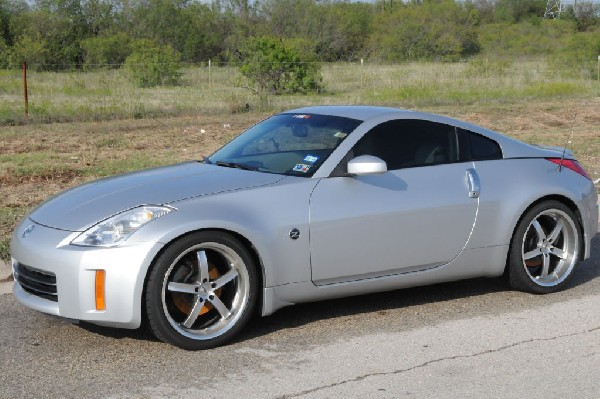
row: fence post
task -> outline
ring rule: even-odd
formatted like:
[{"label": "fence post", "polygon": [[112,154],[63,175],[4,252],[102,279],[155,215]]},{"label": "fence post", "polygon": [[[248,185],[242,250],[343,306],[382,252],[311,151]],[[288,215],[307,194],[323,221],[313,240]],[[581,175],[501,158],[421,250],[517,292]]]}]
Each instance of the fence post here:
[{"label": "fence post", "polygon": [[211,59],[209,59],[208,62],[208,78],[209,88],[211,88]]},{"label": "fence post", "polygon": [[363,79],[364,65],[364,61],[362,57],[360,60],[361,67],[360,78],[360,85],[361,91],[363,88]]},{"label": "fence post", "polygon": [[24,104],[25,117],[28,118],[28,98],[27,77],[27,63],[25,60],[22,65],[23,84]]}]

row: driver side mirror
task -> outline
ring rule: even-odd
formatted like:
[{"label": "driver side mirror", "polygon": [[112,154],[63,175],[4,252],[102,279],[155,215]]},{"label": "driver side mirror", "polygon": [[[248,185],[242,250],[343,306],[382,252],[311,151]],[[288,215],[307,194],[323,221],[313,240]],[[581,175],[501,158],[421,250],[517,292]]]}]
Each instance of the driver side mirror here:
[{"label": "driver side mirror", "polygon": [[348,162],[347,169],[348,174],[358,176],[380,174],[387,172],[387,166],[386,162],[379,158],[374,156],[368,155],[362,155],[352,159]]}]

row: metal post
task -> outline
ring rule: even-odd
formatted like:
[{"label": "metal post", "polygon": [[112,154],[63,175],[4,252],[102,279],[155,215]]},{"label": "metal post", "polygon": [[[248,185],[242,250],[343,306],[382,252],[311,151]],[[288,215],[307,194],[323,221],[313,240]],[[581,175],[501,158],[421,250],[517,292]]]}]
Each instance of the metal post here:
[{"label": "metal post", "polygon": [[209,89],[211,86],[211,59],[209,59],[208,62],[208,73]]},{"label": "metal post", "polygon": [[25,116],[27,119],[28,115],[28,98],[27,77],[27,63],[25,60],[22,65],[23,85],[24,94]]},{"label": "metal post", "polygon": [[600,81],[600,55],[598,55],[597,72],[597,80]]}]

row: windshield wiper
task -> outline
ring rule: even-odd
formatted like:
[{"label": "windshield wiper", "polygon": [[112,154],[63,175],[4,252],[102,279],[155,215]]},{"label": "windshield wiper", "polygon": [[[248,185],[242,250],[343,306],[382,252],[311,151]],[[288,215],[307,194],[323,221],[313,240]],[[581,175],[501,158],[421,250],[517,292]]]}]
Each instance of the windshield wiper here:
[{"label": "windshield wiper", "polygon": [[240,169],[253,171],[257,171],[260,169],[257,167],[248,165],[234,162],[218,161],[214,163],[219,166],[221,166]]}]

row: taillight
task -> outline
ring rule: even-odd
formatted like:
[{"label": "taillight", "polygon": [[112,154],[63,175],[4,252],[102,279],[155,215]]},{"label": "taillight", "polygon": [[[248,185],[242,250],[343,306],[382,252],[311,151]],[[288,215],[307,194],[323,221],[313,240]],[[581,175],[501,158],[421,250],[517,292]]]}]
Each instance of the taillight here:
[{"label": "taillight", "polygon": [[573,171],[590,180],[592,180],[591,176],[590,176],[576,160],[569,159],[553,158],[546,158],[547,160],[556,164],[560,166],[565,167]]}]

